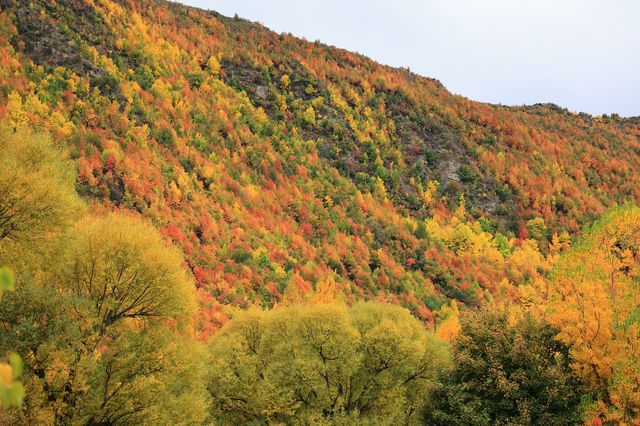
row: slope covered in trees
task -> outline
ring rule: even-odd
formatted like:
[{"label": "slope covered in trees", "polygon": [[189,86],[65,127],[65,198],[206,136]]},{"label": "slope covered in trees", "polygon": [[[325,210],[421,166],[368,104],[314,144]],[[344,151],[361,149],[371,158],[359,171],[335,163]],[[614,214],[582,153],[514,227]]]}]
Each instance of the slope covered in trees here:
[{"label": "slope covered in trees", "polygon": [[399,303],[428,321],[448,297],[476,305],[490,294],[509,295],[520,281],[532,279],[544,269],[543,259],[552,241],[562,242],[616,201],[638,198],[639,126],[631,120],[573,114],[550,105],[510,108],[476,103],[448,93],[438,82],[375,63],[359,55],[275,33],[250,22],[161,1],[1,1],[0,6],[0,115],[14,127],[25,123],[50,130],[56,143],[68,150],[78,169],[77,190],[97,208],[132,210],[152,220],[165,237],[180,246],[198,285],[202,328],[216,328],[227,320],[224,305],[275,304],[290,284],[307,293],[328,276],[336,281],[346,300],[373,299]]},{"label": "slope covered in trees", "polygon": [[[342,50],[276,33],[239,18],[230,18],[160,0],[0,0],[0,267],[15,274],[15,290],[2,294],[0,301],[0,424],[223,424],[280,422],[317,424],[634,424],[640,416],[638,267],[640,126],[637,120],[570,113],[552,105],[506,107],[478,103],[451,94],[440,83]],[[0,287],[14,290],[13,274],[2,268]]]},{"label": "slope covered in trees", "polygon": [[[79,212],[56,210],[43,216],[37,203],[18,210],[26,217],[35,217],[32,228],[0,239],[2,259],[15,267],[15,275],[2,269],[3,289],[12,290],[0,299],[0,352],[10,354],[10,364],[0,364],[0,422],[11,424],[307,424],[452,424],[456,425],[523,424],[634,424],[640,416],[640,388],[637,374],[639,333],[637,256],[640,245],[640,209],[630,206],[614,209],[587,230],[572,247],[559,254],[555,248],[547,258],[551,273],[520,284],[513,302],[494,300],[482,308],[459,308],[455,301],[439,309],[435,323],[422,323],[405,309],[387,304],[362,303],[346,306],[334,279],[322,280],[313,292],[302,295],[296,286],[288,287],[278,305],[268,312],[257,307],[238,313],[206,343],[196,338],[194,281],[184,268],[180,251],[164,242],[158,232],[138,215],[125,212]],[[30,153],[48,153],[47,161],[26,161],[20,170],[26,176],[67,163],[44,135],[22,129],[10,130],[4,127],[0,135],[16,143],[2,145],[2,154],[9,159],[18,146],[27,160]],[[50,174],[47,183],[78,207],[83,205],[68,183],[74,176]],[[16,185],[0,199],[9,211],[12,201],[24,196]]]}]

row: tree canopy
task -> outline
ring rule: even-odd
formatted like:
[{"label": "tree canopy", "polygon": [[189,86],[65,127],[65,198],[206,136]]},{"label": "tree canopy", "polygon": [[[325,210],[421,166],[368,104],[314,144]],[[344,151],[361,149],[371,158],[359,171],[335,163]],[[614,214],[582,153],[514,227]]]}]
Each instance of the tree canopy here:
[{"label": "tree canopy", "polygon": [[506,311],[493,311],[486,309],[481,311],[468,312],[462,317],[461,330],[453,345],[452,367],[443,377],[442,382],[425,414],[425,423],[436,425],[459,425],[530,424],[563,425],[579,423],[582,417],[580,409],[581,399],[587,390],[572,369],[568,346],[556,340],[558,330],[528,315],[512,324]]},{"label": "tree canopy", "polygon": [[214,337],[211,344],[211,363],[209,387],[213,401],[212,416],[227,424],[280,422],[290,424],[383,424],[416,423],[423,406],[447,361],[447,348],[404,309],[388,305],[360,304],[350,308],[341,304],[299,305],[277,308],[270,311],[250,310],[235,318]]}]

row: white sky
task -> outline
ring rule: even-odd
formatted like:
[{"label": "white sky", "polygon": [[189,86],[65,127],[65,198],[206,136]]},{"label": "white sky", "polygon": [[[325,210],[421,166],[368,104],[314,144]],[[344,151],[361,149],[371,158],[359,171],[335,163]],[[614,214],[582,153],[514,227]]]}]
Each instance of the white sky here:
[{"label": "white sky", "polygon": [[624,116],[640,115],[640,0],[328,0],[179,0],[183,3],[257,21],[277,32],[286,32],[361,53],[385,64],[408,67],[418,74],[439,79],[451,91],[475,100],[512,105],[552,102],[572,110],[599,114],[616,112]]}]

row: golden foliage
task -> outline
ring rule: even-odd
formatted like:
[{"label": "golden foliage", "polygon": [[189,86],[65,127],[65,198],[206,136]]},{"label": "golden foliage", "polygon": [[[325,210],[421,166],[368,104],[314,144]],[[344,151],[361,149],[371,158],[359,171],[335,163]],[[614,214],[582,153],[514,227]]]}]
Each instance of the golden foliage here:
[{"label": "golden foliage", "polygon": [[596,391],[600,399],[592,407],[592,414],[602,416],[605,421],[620,424],[631,424],[640,417],[640,316],[637,309],[640,304],[640,281],[638,277],[638,263],[640,259],[640,209],[628,206],[609,213],[592,227],[573,247],[562,254],[553,270],[548,289],[547,314],[550,322],[560,329],[559,339],[571,346],[575,369]]}]

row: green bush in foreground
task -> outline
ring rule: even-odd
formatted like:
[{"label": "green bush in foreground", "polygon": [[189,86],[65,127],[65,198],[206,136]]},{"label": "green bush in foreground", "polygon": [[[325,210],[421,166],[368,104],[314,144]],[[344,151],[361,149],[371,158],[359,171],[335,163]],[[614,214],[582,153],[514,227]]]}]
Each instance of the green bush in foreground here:
[{"label": "green bush in foreground", "polygon": [[424,416],[425,425],[486,425],[499,424],[526,425],[530,424],[563,425],[580,423],[581,385],[570,366],[569,348],[554,338],[558,331],[545,323],[529,317],[510,324],[507,312],[467,311],[462,318],[462,330],[453,347],[452,368],[443,378],[442,386],[436,391]]}]

